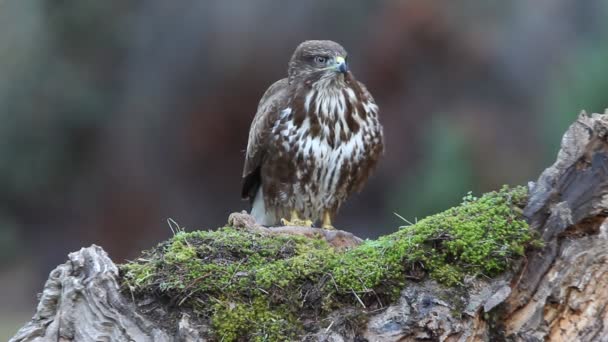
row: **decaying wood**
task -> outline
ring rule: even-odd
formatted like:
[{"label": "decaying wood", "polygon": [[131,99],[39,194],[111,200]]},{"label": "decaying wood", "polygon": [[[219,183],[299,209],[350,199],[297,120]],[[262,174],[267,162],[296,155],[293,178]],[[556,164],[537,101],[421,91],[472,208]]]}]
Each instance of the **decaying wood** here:
[{"label": "decaying wood", "polygon": [[[608,214],[608,115],[594,114],[590,117],[583,113],[564,135],[556,162],[542,173],[537,182],[529,184],[530,198],[524,213],[531,227],[541,236],[546,246],[529,252],[517,272],[505,274],[497,279],[466,279],[464,288],[446,288],[430,280],[407,284],[398,301],[376,313],[347,308],[339,310],[330,315],[326,326],[315,334],[304,336],[309,341],[404,341],[427,340],[450,341],[497,341],[504,340],[527,341],[608,341],[608,224],[605,218]],[[168,326],[140,313],[147,303],[136,303],[119,292],[119,276],[117,268],[100,247],[92,246],[70,254],[67,262],[52,271],[45,286],[35,315],[10,341],[199,341],[208,327],[198,323],[186,312],[181,313],[177,326]],[[244,229],[255,229],[272,234],[296,234],[326,239],[336,247],[348,247],[360,243],[359,239],[346,232],[306,228],[284,227],[270,230],[257,225],[246,214],[232,214],[230,220],[231,225]],[[357,327],[349,317],[363,313],[367,316],[366,325]]]},{"label": "decaying wood", "polygon": [[119,293],[118,269],[103,250],[96,245],[69,254],[69,260],[52,271],[45,285],[34,317],[10,341],[142,341],[153,340],[166,341],[170,339],[168,334],[136,313],[132,304]]},{"label": "decaying wood", "polygon": [[513,291],[502,306],[502,323],[506,334],[530,340],[540,340],[547,338],[557,341],[608,341],[608,247],[606,217],[608,213],[608,115],[593,114],[590,118],[583,112],[563,137],[561,149],[556,162],[542,173],[537,183],[531,186],[531,197],[524,213],[533,228],[539,232],[545,242],[545,247],[539,252],[528,255],[527,265],[512,284]]}]

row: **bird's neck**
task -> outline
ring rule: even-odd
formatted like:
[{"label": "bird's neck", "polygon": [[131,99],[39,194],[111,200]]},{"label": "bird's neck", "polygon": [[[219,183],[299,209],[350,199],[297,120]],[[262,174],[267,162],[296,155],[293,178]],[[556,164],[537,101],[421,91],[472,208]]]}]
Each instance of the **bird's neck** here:
[{"label": "bird's neck", "polygon": [[294,126],[303,130],[308,137],[312,139],[318,138],[326,140],[332,146],[348,141],[353,135],[358,133],[367,115],[362,99],[362,95],[359,87],[351,87],[350,82],[338,83],[327,82],[300,86],[292,98],[290,106],[292,113]]},{"label": "bird's neck", "polygon": [[333,82],[329,82],[326,84],[319,84],[320,82],[310,87],[307,91],[302,94],[303,98],[303,112],[310,117],[314,116],[320,119],[331,121],[339,120],[351,115],[351,103],[356,102],[356,94],[349,88],[343,85],[337,84]]}]

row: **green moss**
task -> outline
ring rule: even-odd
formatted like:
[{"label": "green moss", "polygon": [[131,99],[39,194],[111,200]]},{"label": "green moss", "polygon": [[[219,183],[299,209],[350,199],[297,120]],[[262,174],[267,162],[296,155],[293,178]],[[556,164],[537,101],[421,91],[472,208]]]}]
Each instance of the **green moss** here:
[{"label": "green moss", "polygon": [[341,252],[334,250],[323,240],[291,235],[270,235],[226,227],[213,231],[180,232],[167,242],[144,254],[140,259],[121,266],[125,286],[135,293],[160,293],[173,299],[177,304],[191,306],[198,314],[211,320],[216,339],[230,342],[244,335],[252,340],[267,341],[289,340],[302,333],[303,328],[298,322],[310,318],[318,319],[330,310],[341,306],[367,304],[380,298],[391,299],[398,295],[407,278],[420,278],[427,275],[444,284],[452,286],[460,284],[465,275],[479,275],[494,276],[505,270],[520,256],[531,239],[527,224],[521,219],[521,208],[526,202],[526,189],[522,187],[511,189],[504,187],[501,191],[489,193],[478,199],[468,194],[461,205],[425,219],[376,240],[368,240],[356,248]]},{"label": "green moss", "polygon": [[268,302],[262,298],[258,297],[250,303],[221,302],[213,306],[216,313],[213,317],[212,324],[218,338],[223,341],[233,341],[241,337],[247,336],[249,341],[267,341],[271,340],[281,341],[283,340],[288,341],[296,338],[299,326],[294,317],[289,311],[283,308],[270,308]]}]

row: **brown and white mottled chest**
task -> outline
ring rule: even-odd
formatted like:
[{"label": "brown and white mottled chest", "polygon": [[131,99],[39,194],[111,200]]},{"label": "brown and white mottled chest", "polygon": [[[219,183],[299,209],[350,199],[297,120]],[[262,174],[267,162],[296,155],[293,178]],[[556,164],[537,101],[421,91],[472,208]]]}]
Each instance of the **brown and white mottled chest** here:
[{"label": "brown and white mottled chest", "polygon": [[263,173],[273,179],[272,184],[263,183],[269,199],[275,198],[275,203],[268,203],[273,206],[289,207],[298,211],[309,217],[316,218],[320,217],[324,209],[335,211],[350,193],[361,188],[382,152],[382,128],[378,121],[378,108],[371,97],[357,84],[350,84],[354,86],[335,86],[320,84],[296,93],[280,112],[271,132],[272,151],[269,166]]}]

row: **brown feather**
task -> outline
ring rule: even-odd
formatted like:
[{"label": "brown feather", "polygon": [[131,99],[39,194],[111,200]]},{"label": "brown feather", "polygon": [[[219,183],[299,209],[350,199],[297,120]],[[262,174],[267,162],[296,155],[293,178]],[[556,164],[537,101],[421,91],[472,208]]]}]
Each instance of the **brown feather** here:
[{"label": "brown feather", "polygon": [[263,213],[258,213],[265,224],[277,224],[279,218],[289,216],[290,211],[295,210],[304,218],[318,220],[326,211],[332,217],[352,192],[361,190],[377,163],[384,150],[382,127],[378,120],[378,109],[371,95],[364,85],[356,80],[351,72],[340,75],[334,71],[314,65],[314,56],[346,56],[346,52],[339,44],[329,41],[309,41],[301,44],[296,50],[289,63],[288,77],[273,84],[263,96],[251,126],[243,175],[242,197],[253,200],[261,186],[263,197]]}]

